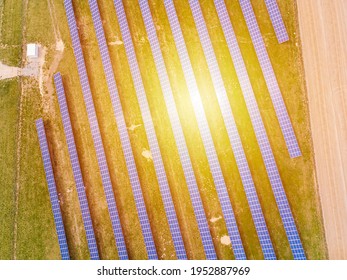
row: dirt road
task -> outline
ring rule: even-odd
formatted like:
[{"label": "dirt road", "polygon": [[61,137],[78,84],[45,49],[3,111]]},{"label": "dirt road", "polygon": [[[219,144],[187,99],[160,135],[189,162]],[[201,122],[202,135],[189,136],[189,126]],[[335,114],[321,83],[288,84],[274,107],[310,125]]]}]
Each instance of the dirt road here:
[{"label": "dirt road", "polygon": [[347,133],[347,22],[347,0],[298,0],[299,21],[302,43],[309,102],[311,122],[317,172],[317,177],[326,232],[326,237],[330,259],[347,259]]}]

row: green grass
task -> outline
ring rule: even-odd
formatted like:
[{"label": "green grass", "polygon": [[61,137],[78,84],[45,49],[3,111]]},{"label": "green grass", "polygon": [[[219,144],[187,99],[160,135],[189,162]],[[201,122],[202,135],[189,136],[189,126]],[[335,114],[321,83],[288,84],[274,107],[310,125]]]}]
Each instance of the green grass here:
[{"label": "green grass", "polygon": [[[19,197],[17,224],[17,242],[16,259],[60,259],[60,253],[43,166],[34,121],[41,116],[41,109],[42,99],[39,93],[38,83],[34,80],[29,78],[13,79],[0,82],[0,188],[0,259],[12,259],[14,255],[14,235],[16,180],[16,161],[17,133],[19,121],[19,101],[22,81],[25,85],[25,96],[22,100],[22,126],[20,154]],[[28,2],[27,10],[23,10],[24,6],[23,1],[10,0],[1,2],[0,12],[2,9],[1,28],[1,41],[0,56],[3,63],[20,67],[22,59],[22,41],[31,41],[39,43],[50,49],[54,39],[47,1],[33,0]],[[25,23],[26,28],[22,29]]]},{"label": "green grass", "polygon": [[54,43],[54,31],[52,27],[52,22],[50,16],[48,5],[48,1],[36,0],[29,0],[28,4],[26,16],[26,26],[25,39],[28,43],[31,42],[37,42],[45,46],[48,46]]},{"label": "green grass", "polygon": [[[60,259],[60,253],[58,241],[53,218],[47,185],[45,176],[39,147],[35,125],[35,119],[42,117],[42,98],[39,92],[38,83],[29,78],[24,78],[23,83],[27,84],[25,88],[25,96],[23,100],[22,132],[20,174],[19,182],[20,184],[18,218],[18,230],[17,259]],[[46,58],[46,63],[52,56],[51,51],[54,50],[54,35],[47,1],[35,0],[28,1],[25,13],[25,32],[23,36],[25,43],[30,42],[35,42],[40,44],[47,49]]]},{"label": "green grass", "polygon": [[20,85],[19,81],[16,79],[11,80],[0,81],[0,162],[0,231],[0,259],[10,259],[12,255],[13,230],[14,212],[14,193],[15,179],[16,157],[16,136],[18,116],[18,108]]},{"label": "green grass", "polygon": [[[48,192],[38,142],[34,120],[40,117],[40,107],[41,99],[37,89],[33,88],[26,93],[28,97],[23,100],[22,134],[20,164],[19,185],[18,231],[16,259],[55,259],[60,257],[58,244]],[[0,259],[13,259],[14,228],[16,180],[16,160],[17,136],[19,116],[18,113],[20,90],[20,82],[17,78],[0,82],[0,182],[0,191],[1,195],[0,200]]]},{"label": "green grass", "polygon": [[[56,259],[60,258],[60,254],[57,236],[55,228],[49,195],[43,167],[35,125],[35,120],[41,117],[41,97],[37,88],[33,87],[27,90],[23,99],[22,138],[21,146],[20,177],[20,184],[18,218],[17,259]],[[30,80],[24,79],[24,83]]]},{"label": "green grass", "polygon": [[1,18],[1,31],[0,41],[1,45],[0,50],[0,57],[2,62],[9,65],[14,66],[20,66],[21,62],[22,44],[22,35],[23,17],[22,13],[23,9],[23,1],[13,0],[3,0],[2,3],[2,14],[0,14]]}]

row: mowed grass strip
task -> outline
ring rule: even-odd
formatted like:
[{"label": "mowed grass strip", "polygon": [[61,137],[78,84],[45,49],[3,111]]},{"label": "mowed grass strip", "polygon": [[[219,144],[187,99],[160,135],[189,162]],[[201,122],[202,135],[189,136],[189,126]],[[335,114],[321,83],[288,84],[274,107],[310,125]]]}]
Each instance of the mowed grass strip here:
[{"label": "mowed grass strip", "polygon": [[[290,41],[283,44],[278,45],[264,1],[251,1],[273,67],[288,111],[302,152],[302,156],[294,159],[289,158],[280,128],[276,119],[275,112],[269,99],[269,95],[263,78],[258,64],[252,63],[255,58],[254,50],[248,46],[243,48],[251,59],[246,61],[251,80],[258,100],[273,149],[287,196],[294,216],[307,258],[312,259],[327,259],[327,253],[323,223],[316,180],[313,149],[310,126],[307,96],[305,84],[301,47],[298,24],[296,1],[278,1],[278,3],[289,35]],[[246,33],[245,41],[251,40]],[[234,24],[236,29],[243,24]],[[238,10],[230,7],[229,12]],[[233,13],[232,18],[236,17]],[[234,2],[229,0],[228,3]]]},{"label": "mowed grass strip", "polygon": [[[85,62],[94,102],[101,134],[105,150],[106,157],[118,210],[128,253],[131,259],[146,259],[148,258],[141,227],[131,186],[126,163],[112,104],[110,93],[108,89],[97,40],[89,7],[84,1],[74,1],[73,3]],[[148,189],[148,185],[152,184],[152,191],[146,190],[151,203],[155,204],[160,193],[155,194],[156,190],[155,186],[156,181],[152,180],[152,182],[144,182]],[[151,170],[152,164],[148,164],[148,160],[144,159],[137,162],[140,170],[146,170],[147,175],[151,175]],[[149,145],[138,141],[135,145],[138,151]],[[161,214],[159,209],[158,214]]]},{"label": "mowed grass strip", "polygon": [[97,244],[99,253],[101,259],[118,259],[118,255],[114,237],[114,235],[102,182],[99,166],[94,146],[86,109],[83,96],[74,56],[63,1],[55,1],[54,4],[57,18],[61,19],[56,23],[59,29],[65,46],[64,55],[59,65],[58,69],[62,74],[65,91],[77,150],[87,197]]},{"label": "mowed grass strip", "polygon": [[[122,42],[122,35],[120,31],[114,5],[112,0],[106,1],[98,1],[104,25],[105,32],[113,67],[114,72],[123,106],[128,127],[136,126],[135,130],[129,130],[129,134],[134,143],[138,138],[146,140],[146,133],[144,128],[143,121],[131,75],[131,74],[125,51],[124,44],[117,45],[112,42]],[[171,190],[172,197],[174,202],[187,255],[189,259],[204,259],[205,255],[195,217],[183,172],[180,162],[169,161],[166,166],[167,173]]]}]

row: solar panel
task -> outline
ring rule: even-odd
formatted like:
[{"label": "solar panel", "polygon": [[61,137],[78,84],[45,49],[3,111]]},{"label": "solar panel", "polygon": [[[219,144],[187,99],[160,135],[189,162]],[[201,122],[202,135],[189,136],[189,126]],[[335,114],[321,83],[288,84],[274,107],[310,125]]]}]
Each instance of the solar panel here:
[{"label": "solar panel", "polygon": [[273,27],[274,28],[277,39],[280,44],[285,42],[289,40],[289,37],[286,28],[284,24],[283,19],[281,14],[276,0],[265,0],[265,2]]},{"label": "solar panel", "polygon": [[240,0],[240,5],[248,27],[256,52],[258,59],[262,69],[263,73],[277,116],[289,153],[292,158],[296,157],[301,156],[301,152],[288,114],[274,71],[272,67],[271,62],[269,57],[258,25],[256,21],[255,15],[249,0]]},{"label": "solar panel", "polygon": [[51,163],[47,141],[44,127],[42,119],[38,119],[36,122],[36,126],[42,157],[45,173],[47,183],[51,202],[54,220],[60,248],[61,256],[62,260],[68,260],[70,259],[66,237],[59,202],[53,171]]},{"label": "solar panel", "polygon": [[61,75],[58,73],[54,75],[54,81],[56,89],[64,129],[73,172],[76,184],[76,187],[79,199],[81,211],[84,223],[88,245],[90,253],[91,260],[98,260],[99,256],[96,242],[91,218],[90,214],[87,200],[81,171],[74,139],[67,105]]},{"label": "solar panel", "polygon": [[[218,160],[217,156],[204,111],[197,84],[184,40],[172,0],[165,0],[164,2],[170,23],[179,56],[189,90],[203,140],[206,148],[206,152],[210,162],[210,166],[217,166],[214,170],[216,178],[222,176],[220,168],[218,164]],[[268,231],[256,191],[252,177],[241,142],[235,127],[233,128],[234,134],[230,138],[232,147],[234,152],[240,174],[246,194],[251,211],[253,219],[258,235],[264,255],[265,259],[276,259],[276,257]]]},{"label": "solar panel", "polygon": [[[181,157],[189,155],[176,107],[167,72],[165,66],[155,28],[153,23],[148,5],[146,1],[140,1],[140,5],[148,37],[151,47],[156,66],[163,92],[165,101],[169,114],[175,138]],[[233,211],[223,177],[221,173],[219,165],[214,157],[212,162],[211,160],[210,165],[214,181],[228,230],[235,256],[238,259],[245,259],[246,257],[243,247],[240,235],[238,230]],[[182,160],[182,164],[184,164],[185,160]]]},{"label": "solar panel", "polygon": [[228,15],[225,5],[223,1],[215,1],[215,5],[227,42],[227,43],[243,93],[260,149],[263,157],[266,168],[275,197],[287,235],[294,257],[298,259],[305,258],[304,252],[301,243],[292,214],[282,183],[265,128],[261,118],[261,116],[248,75],[235,34]]},{"label": "solar panel", "polygon": [[120,27],[125,48],[134,83],[139,104],[141,110],[145,128],[156,171],[164,204],[167,217],[170,227],[176,251],[177,257],[180,259],[185,259],[187,258],[182,237],[179,226],[168,183],[156,135],[147,100],[136,57],[130,33],[125,14],[123,5],[121,1],[115,0],[114,2]]},{"label": "solar panel", "polygon": [[158,258],[149,222],[139,180],[130,142],[128,133],[118,92],[109,55],[105,37],[97,3],[95,0],[88,1],[89,2],[100,51],[102,59],[104,71],[105,72],[108,88],[110,93],[116,121],[125,157],[131,184],[132,185],[138,213],[144,237],[149,259],[156,259]]},{"label": "solar panel", "polygon": [[79,39],[78,31],[75,19],[75,17],[72,5],[71,0],[65,0],[64,2],[73,48],[83,93],[92,135],[102,179],[110,216],[120,259],[128,259],[127,253],[121,226],[113,192],[105,155],[95,110],[87,74],[82,51]]}]

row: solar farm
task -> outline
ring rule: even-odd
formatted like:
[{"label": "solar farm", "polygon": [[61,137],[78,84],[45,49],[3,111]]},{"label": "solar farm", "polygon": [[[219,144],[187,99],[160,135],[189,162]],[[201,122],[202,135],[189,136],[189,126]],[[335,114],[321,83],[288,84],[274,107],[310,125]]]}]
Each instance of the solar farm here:
[{"label": "solar farm", "polygon": [[[37,75],[21,75],[0,81],[0,129],[5,132],[0,138],[0,195],[0,259],[59,259],[180,260],[327,259],[328,253],[317,181],[306,88],[303,67],[296,1],[256,0],[151,0],[147,1],[95,0],[33,0],[19,4],[14,1],[1,1],[1,63],[23,70],[32,59],[17,60],[22,50],[17,46],[32,43],[39,45],[38,65]],[[17,17],[6,18],[6,10],[18,11]],[[6,25],[13,31],[11,36],[3,32]],[[14,47],[4,55],[10,44]]]}]

